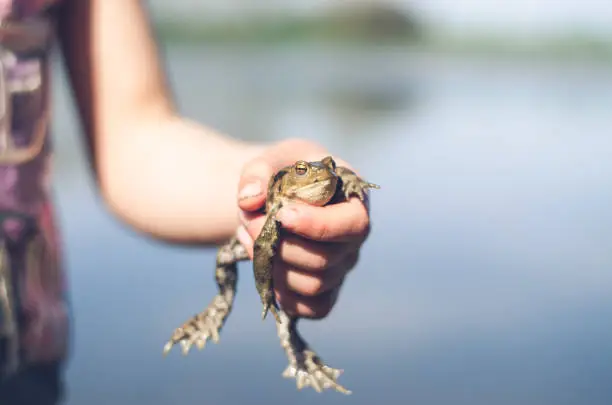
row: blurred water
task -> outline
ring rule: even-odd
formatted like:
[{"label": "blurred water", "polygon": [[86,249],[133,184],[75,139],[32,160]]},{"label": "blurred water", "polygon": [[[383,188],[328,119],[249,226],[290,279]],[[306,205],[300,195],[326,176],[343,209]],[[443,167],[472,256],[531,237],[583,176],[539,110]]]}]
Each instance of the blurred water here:
[{"label": "blurred water", "polygon": [[[611,131],[612,79],[605,67],[567,64],[448,59],[406,54],[390,48],[367,52],[317,48],[283,49],[175,48],[165,52],[177,98],[186,114],[241,138],[270,139],[297,136],[320,140],[383,188],[372,195],[373,233],[335,311],[323,322],[304,322],[303,332],[331,365],[347,369],[341,380],[354,391],[351,403],[422,404],[589,404],[609,404],[612,400],[612,189],[606,185],[612,174],[612,144]],[[257,398],[269,403],[343,403],[348,400],[338,394],[296,393],[294,383],[279,377],[286,364],[271,322],[260,322],[260,309],[248,266],[243,266],[236,308],[224,330],[221,344],[183,358],[177,350],[165,360],[160,352],[172,329],[207,303],[214,293],[213,273],[214,251],[174,248],[154,243],[132,233],[109,216],[93,191],[63,79],[58,72],[56,91],[56,187],[70,273],[75,319],[74,353],[68,373],[70,404],[238,404]]]}]

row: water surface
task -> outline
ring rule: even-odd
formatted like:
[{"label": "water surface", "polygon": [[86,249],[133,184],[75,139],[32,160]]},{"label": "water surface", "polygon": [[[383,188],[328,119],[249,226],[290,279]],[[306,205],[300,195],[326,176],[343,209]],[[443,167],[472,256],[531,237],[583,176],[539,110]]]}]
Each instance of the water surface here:
[{"label": "water surface", "polygon": [[337,394],[296,393],[294,383],[279,376],[286,364],[271,322],[260,322],[260,308],[248,265],[243,265],[236,307],[223,333],[221,344],[183,358],[177,350],[164,360],[160,351],[173,328],[208,302],[215,292],[213,277],[214,251],[176,248],[158,244],[133,233],[109,216],[93,189],[83,158],[74,114],[61,76],[57,73],[55,134],[57,146],[56,189],[66,245],[75,318],[73,355],[68,374],[69,404],[240,404],[260,400],[270,403],[312,404],[314,399],[330,405],[343,403],[513,405],[609,404],[612,399],[612,244],[611,131],[612,79],[606,67],[521,62],[460,60],[406,54],[393,49],[368,51],[310,48],[283,50],[174,47],[166,51],[171,77],[180,106],[187,115],[241,138],[273,140],[297,136],[318,140],[357,167],[369,180],[383,185],[372,197],[373,232],[333,314],[323,322],[304,322],[303,332],[330,365],[347,369],[341,380],[355,392],[349,400]]}]

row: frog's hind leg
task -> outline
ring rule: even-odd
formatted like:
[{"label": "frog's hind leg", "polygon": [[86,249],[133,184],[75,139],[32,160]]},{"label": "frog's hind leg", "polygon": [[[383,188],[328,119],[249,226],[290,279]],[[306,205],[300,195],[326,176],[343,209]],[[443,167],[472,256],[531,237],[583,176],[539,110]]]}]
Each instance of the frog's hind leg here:
[{"label": "frog's hind leg", "polygon": [[288,366],[282,374],[284,378],[295,378],[298,390],[310,386],[318,392],[321,392],[326,389],[333,389],[341,393],[348,394],[352,392],[341,385],[337,381],[338,377],[342,374],[342,370],[332,368],[323,363],[315,351],[311,349],[301,336],[297,330],[297,326],[298,318],[291,317],[282,310],[279,313],[280,322],[277,322],[277,330],[281,345],[285,351],[289,362]]},{"label": "frog's hind leg", "polygon": [[205,310],[195,315],[181,326],[175,330],[171,338],[164,347],[164,354],[168,353],[174,345],[180,342],[183,354],[187,354],[194,343],[199,349],[203,349],[208,339],[212,339],[216,344],[219,340],[219,334],[232,309],[236,292],[236,286],[238,277],[237,270],[237,262],[249,259],[246,248],[234,237],[231,241],[220,247],[217,254],[215,277],[219,292]]}]

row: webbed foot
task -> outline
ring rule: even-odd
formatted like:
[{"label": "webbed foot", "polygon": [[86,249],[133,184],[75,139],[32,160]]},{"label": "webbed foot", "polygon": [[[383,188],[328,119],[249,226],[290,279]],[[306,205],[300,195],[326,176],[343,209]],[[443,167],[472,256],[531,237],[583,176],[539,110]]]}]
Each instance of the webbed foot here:
[{"label": "webbed foot", "polygon": [[366,194],[368,189],[380,189],[380,186],[373,183],[370,183],[359,178],[356,178],[355,181],[348,181],[343,183],[343,189],[344,197],[348,200],[350,197],[355,196],[359,198],[362,202],[366,198]]},{"label": "webbed foot", "polygon": [[345,394],[351,394],[352,392],[339,384],[337,380],[343,371],[339,369],[335,369],[328,366],[320,359],[316,352],[309,348],[307,344],[301,337],[297,331],[297,318],[289,317],[282,309],[279,313],[282,322],[277,323],[278,334],[282,346],[285,350],[290,364],[281,375],[286,378],[295,378],[297,389],[300,390],[306,387],[310,386],[318,392],[328,389],[333,389],[338,392]]},{"label": "webbed foot", "polygon": [[353,196],[357,197],[362,201],[366,199],[368,189],[380,189],[379,185],[365,181],[352,171],[349,169],[342,167],[338,167],[336,171],[342,182],[342,191],[343,197],[347,200]]},{"label": "webbed foot", "polygon": [[225,300],[219,294],[205,310],[197,314],[187,321],[180,327],[176,329],[169,341],[165,344],[163,352],[165,356],[177,342],[181,344],[183,354],[186,355],[194,344],[201,350],[205,347],[208,339],[212,339],[213,343],[218,343],[220,339],[220,332],[231,309],[231,304]]},{"label": "webbed foot", "polygon": [[216,343],[220,341],[220,333],[232,309],[236,291],[237,277],[237,262],[248,259],[247,251],[238,240],[234,238],[228,243],[219,248],[217,256],[215,277],[219,292],[205,310],[195,315],[174,331],[173,335],[164,347],[163,352],[165,356],[174,345],[180,343],[182,347],[182,352],[186,355],[194,344],[201,350],[206,344],[209,339]]},{"label": "webbed foot", "polygon": [[359,182],[353,182],[345,183],[343,189],[344,195],[348,199],[353,196],[359,197],[358,198],[363,201],[366,195],[367,189],[380,189],[380,186],[373,183],[370,183],[360,179]]},{"label": "webbed foot", "polygon": [[299,355],[295,365],[290,364],[281,375],[286,378],[295,378],[296,384],[298,390],[310,386],[318,392],[321,392],[326,389],[333,389],[341,393],[349,395],[352,392],[341,385],[337,382],[338,377],[342,374],[343,370],[331,368],[323,363],[316,353],[310,350],[305,350]]}]

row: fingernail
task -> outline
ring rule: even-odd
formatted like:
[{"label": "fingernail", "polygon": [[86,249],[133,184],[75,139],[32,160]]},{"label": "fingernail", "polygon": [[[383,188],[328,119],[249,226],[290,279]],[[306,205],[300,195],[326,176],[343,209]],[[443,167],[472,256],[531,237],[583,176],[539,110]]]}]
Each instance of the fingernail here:
[{"label": "fingernail", "polygon": [[288,226],[294,225],[298,218],[298,213],[296,209],[294,208],[283,207],[277,214],[277,220],[279,220],[283,225]]},{"label": "fingernail", "polygon": [[240,200],[257,196],[261,194],[262,193],[262,189],[261,184],[258,180],[253,182],[249,183],[241,189],[238,196]]}]

